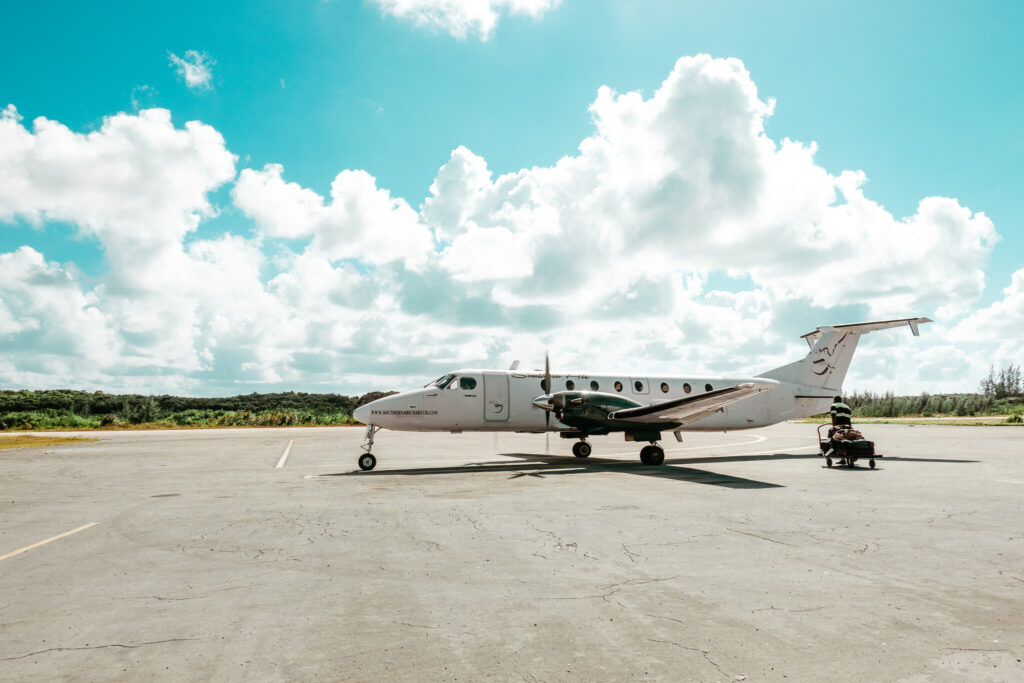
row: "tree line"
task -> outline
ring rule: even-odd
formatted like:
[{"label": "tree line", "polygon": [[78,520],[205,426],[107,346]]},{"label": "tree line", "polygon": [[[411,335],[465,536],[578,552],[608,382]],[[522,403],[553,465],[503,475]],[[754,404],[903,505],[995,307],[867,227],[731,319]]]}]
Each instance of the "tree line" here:
[{"label": "tree line", "polygon": [[[255,393],[218,398],[186,397],[166,395],[112,394],[62,389],[58,390],[0,390],[0,430],[53,429],[83,429],[107,427],[160,426],[191,426],[198,427],[231,426],[341,425],[356,424],[351,415],[357,407],[395,392],[371,392],[358,396],[299,392]],[[1016,422],[1024,410],[1024,381],[1020,367],[1012,364],[997,371],[993,367],[979,385],[979,393],[922,394],[911,396],[897,396],[892,391],[881,394],[855,392],[844,397],[855,417],[878,418],[909,416],[964,416],[1011,415]]]},{"label": "tree line", "polygon": [[845,402],[850,406],[854,417],[873,418],[889,418],[911,416],[931,417],[936,416],[958,416],[1017,415],[1024,411],[1024,399],[1017,397],[1003,397],[998,399],[991,395],[963,393],[937,394],[924,393],[910,396],[898,396],[891,392],[877,394],[870,392],[854,392],[843,397]]},{"label": "tree line", "polygon": [[997,399],[1012,397],[1024,397],[1024,386],[1022,386],[1022,376],[1020,367],[1011,363],[1007,368],[1001,368],[997,373],[991,365],[987,377],[981,381],[979,389],[982,394]]},{"label": "tree line", "polygon": [[967,416],[1010,415],[1019,421],[1024,408],[1024,384],[1020,367],[1011,363],[1008,367],[997,370],[991,366],[987,377],[981,380],[978,393],[930,394],[926,392],[915,396],[897,396],[891,392],[880,394],[854,392],[844,398],[856,417],[947,416]]},{"label": "tree line", "polygon": [[337,425],[356,424],[351,415],[357,407],[395,392],[371,392],[358,396],[293,392],[260,394],[256,393],[218,398],[186,397],[165,395],[113,394],[63,389],[59,390],[0,390],[0,430],[47,429],[61,428],[78,429],[147,425],[158,426],[233,426]]}]

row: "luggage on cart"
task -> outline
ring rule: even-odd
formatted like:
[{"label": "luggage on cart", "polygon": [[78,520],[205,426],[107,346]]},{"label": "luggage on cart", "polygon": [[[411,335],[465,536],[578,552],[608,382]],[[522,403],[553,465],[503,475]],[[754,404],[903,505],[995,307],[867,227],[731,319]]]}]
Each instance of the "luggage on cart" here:
[{"label": "luggage on cart", "polygon": [[823,424],[818,427],[818,435],[820,455],[826,458],[826,467],[832,467],[834,459],[838,460],[839,464],[854,468],[857,459],[868,458],[870,467],[874,468],[876,464],[876,459],[884,456],[875,452],[874,442],[863,438],[862,434],[851,427],[834,429],[827,437],[822,437],[822,428],[831,428],[833,425]]}]

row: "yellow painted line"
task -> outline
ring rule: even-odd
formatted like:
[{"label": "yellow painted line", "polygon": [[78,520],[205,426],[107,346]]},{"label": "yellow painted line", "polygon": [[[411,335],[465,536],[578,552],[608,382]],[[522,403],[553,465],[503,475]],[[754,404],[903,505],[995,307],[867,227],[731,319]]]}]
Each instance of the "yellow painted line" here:
[{"label": "yellow painted line", "polygon": [[284,466],[290,453],[290,451],[294,440],[290,440],[285,450],[277,462],[275,466],[276,469],[280,469],[284,467]]},{"label": "yellow painted line", "polygon": [[49,543],[82,531],[98,524],[96,521],[82,526],[73,530],[60,534],[12,552],[0,557],[0,561],[4,560]]}]

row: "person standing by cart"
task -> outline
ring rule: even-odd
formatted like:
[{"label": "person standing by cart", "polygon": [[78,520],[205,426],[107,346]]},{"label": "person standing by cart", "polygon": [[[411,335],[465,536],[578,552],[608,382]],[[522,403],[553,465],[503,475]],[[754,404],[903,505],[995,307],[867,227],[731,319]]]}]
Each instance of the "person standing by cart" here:
[{"label": "person standing by cart", "polygon": [[839,430],[852,428],[852,410],[847,404],[843,402],[841,395],[836,395],[830,410],[832,425],[828,431],[829,447],[825,455],[826,458],[832,457],[835,447],[835,443],[832,439]]},{"label": "person standing by cart", "polygon": [[834,402],[830,408],[830,412],[833,426],[851,426],[852,411],[850,407],[842,401],[842,397],[838,395],[834,397]]}]

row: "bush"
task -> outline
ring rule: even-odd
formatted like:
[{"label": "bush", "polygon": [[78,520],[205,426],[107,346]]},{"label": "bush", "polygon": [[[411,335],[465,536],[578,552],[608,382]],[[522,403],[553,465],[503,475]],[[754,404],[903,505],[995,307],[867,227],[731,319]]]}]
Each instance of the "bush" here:
[{"label": "bush", "polygon": [[0,391],[0,430],[18,430],[62,428],[118,427],[141,424],[189,427],[230,426],[352,425],[351,413],[358,405],[388,394],[381,392],[372,392],[358,397],[333,394],[313,394],[290,392],[271,394],[251,394],[222,398],[204,398],[93,393],[73,390],[13,391]]}]

